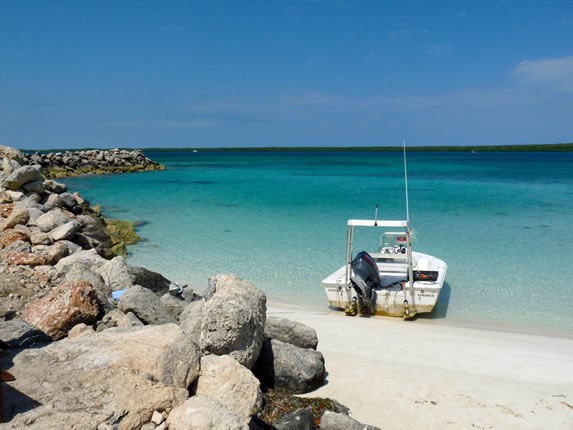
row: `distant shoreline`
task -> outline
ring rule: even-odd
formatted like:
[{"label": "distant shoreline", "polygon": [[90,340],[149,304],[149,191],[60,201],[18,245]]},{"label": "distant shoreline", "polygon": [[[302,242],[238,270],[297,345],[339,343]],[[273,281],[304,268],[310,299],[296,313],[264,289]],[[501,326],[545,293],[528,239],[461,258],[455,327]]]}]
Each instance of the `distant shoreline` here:
[{"label": "distant shoreline", "polygon": [[[146,152],[191,152],[195,151],[200,152],[396,152],[404,150],[402,146],[359,146],[337,147],[212,147],[214,148],[194,146],[196,147],[174,148],[162,148],[158,147],[140,148],[119,148],[122,149],[139,149]],[[523,152],[573,152],[573,143],[559,143],[555,144],[533,144],[521,145],[447,146],[407,146],[408,152]],[[102,149],[100,148],[74,148],[72,149],[55,149],[35,150],[23,149],[22,151],[28,153],[33,153],[37,151],[42,153],[49,152],[74,152],[82,150],[95,149]]]}]

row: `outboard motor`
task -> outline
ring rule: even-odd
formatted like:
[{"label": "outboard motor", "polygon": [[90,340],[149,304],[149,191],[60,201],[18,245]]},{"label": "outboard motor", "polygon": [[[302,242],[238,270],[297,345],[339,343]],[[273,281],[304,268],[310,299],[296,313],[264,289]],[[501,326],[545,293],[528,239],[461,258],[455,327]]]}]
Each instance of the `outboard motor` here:
[{"label": "outboard motor", "polygon": [[358,297],[359,312],[362,314],[373,314],[375,309],[376,294],[373,289],[380,286],[380,282],[379,271],[375,261],[367,252],[363,251],[358,253],[351,263],[352,275],[350,278],[352,285],[356,292]]}]

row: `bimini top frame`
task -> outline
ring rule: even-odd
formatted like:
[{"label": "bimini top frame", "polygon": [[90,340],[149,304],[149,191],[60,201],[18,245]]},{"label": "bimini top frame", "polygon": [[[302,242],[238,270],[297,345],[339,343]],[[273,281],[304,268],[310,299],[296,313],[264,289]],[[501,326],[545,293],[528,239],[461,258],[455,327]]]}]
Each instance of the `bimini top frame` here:
[{"label": "bimini top frame", "polygon": [[[380,220],[376,219],[372,220],[354,219],[350,219],[347,223],[348,227],[347,236],[346,263],[345,278],[345,285],[349,295],[348,302],[351,303],[351,296],[350,276],[352,257],[352,247],[355,227],[395,228],[402,228],[407,239],[406,248],[408,267],[408,281],[404,287],[404,294],[408,290],[410,290],[411,307],[415,310],[415,301],[413,285],[413,263],[411,239],[411,232],[408,220]],[[408,301],[405,299],[405,304],[408,309]]]}]

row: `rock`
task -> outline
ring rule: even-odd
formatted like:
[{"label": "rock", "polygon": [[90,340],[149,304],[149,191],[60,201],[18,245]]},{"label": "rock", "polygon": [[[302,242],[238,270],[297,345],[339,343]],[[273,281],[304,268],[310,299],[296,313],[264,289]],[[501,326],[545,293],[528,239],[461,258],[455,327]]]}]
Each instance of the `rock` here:
[{"label": "rock", "polygon": [[63,242],[58,242],[49,248],[47,256],[49,263],[53,265],[63,258],[67,257],[69,254],[69,250],[67,246]]},{"label": "rock", "polygon": [[124,258],[119,255],[111,260],[106,262],[96,270],[102,277],[106,285],[110,287],[112,291],[118,291],[130,288],[134,285],[132,282],[128,266]]},{"label": "rock", "polygon": [[301,323],[278,317],[272,316],[267,316],[264,334],[266,338],[279,340],[283,342],[292,344],[301,348],[316,349],[318,344],[318,339],[315,329]]},{"label": "rock", "polygon": [[259,382],[250,371],[228,355],[222,356],[208,355],[201,358],[201,372],[196,384],[196,394],[211,398],[225,406],[231,412],[247,421],[254,415],[261,410],[262,404],[262,395]]},{"label": "rock", "polygon": [[164,293],[168,292],[171,281],[167,279],[162,275],[142,267],[132,266],[128,266],[128,271],[133,285],[137,284],[157,293]]},{"label": "rock", "polygon": [[35,225],[39,227],[42,232],[49,232],[62,225],[70,221],[70,218],[59,208],[55,208],[37,218],[35,221]]},{"label": "rock", "polygon": [[42,175],[41,175],[39,166],[24,166],[15,170],[7,176],[4,182],[4,187],[9,190],[17,190],[26,184],[36,181],[42,181],[43,179]]},{"label": "rock", "polygon": [[160,425],[164,420],[163,414],[157,411],[154,411],[151,420],[151,422],[156,425]]},{"label": "rock", "polygon": [[132,312],[142,321],[147,324],[157,324],[176,323],[175,319],[170,315],[160,302],[160,300],[153,292],[138,285],[135,285],[124,292],[119,301],[118,307],[123,313]]},{"label": "rock", "polygon": [[72,338],[77,337],[83,335],[91,335],[95,333],[95,332],[92,327],[87,325],[83,323],[82,323],[75,325],[68,333],[68,338]]},{"label": "rock", "polygon": [[326,410],[321,418],[320,427],[321,430],[381,430],[377,427],[371,426],[363,424],[347,415]]},{"label": "rock", "polygon": [[38,193],[39,194],[44,192],[45,191],[43,183],[43,179],[41,179],[24,184],[22,187],[26,192]]},{"label": "rock", "polygon": [[20,265],[35,266],[46,265],[48,260],[45,256],[32,253],[33,252],[12,252],[7,256],[6,260],[9,265]]},{"label": "rock", "polygon": [[19,150],[15,148],[0,145],[0,158],[4,158],[8,160],[12,160],[16,162],[21,166],[27,163],[25,155]]},{"label": "rock", "polygon": [[306,408],[302,408],[297,410],[282,417],[277,424],[273,426],[277,430],[312,430],[314,426],[313,415],[311,410]]},{"label": "rock", "polygon": [[11,229],[20,224],[25,225],[29,221],[30,217],[29,211],[24,208],[20,208],[13,211],[10,215],[4,222],[1,226],[0,229],[1,230]]},{"label": "rock", "polygon": [[0,248],[4,248],[8,246],[17,241],[28,242],[30,241],[30,237],[25,233],[14,229],[10,229],[4,231],[0,233]]},{"label": "rock", "polygon": [[36,327],[18,318],[7,320],[0,320],[0,339],[11,348],[24,349],[48,344],[53,341],[50,337]]},{"label": "rock", "polygon": [[82,211],[73,195],[74,194],[72,194],[68,192],[64,192],[59,195],[62,206],[73,213],[81,213]]},{"label": "rock", "polygon": [[62,259],[54,266],[58,272],[63,272],[66,267],[72,265],[79,264],[83,265],[91,270],[96,270],[108,262],[108,261],[100,256],[94,249],[76,252],[72,252],[71,255]]},{"label": "rock", "polygon": [[56,194],[60,194],[66,192],[67,190],[67,185],[61,183],[54,180],[49,179],[44,181],[44,188],[48,191]]},{"label": "rock", "polygon": [[86,235],[90,237],[95,239],[104,244],[108,247],[110,247],[112,243],[110,238],[105,231],[105,225],[101,218],[83,214],[77,216],[77,220],[82,224],[82,232]]},{"label": "rock", "polygon": [[179,325],[186,335],[194,342],[198,345],[200,345],[202,312],[204,302],[202,300],[193,302],[187,305],[179,316]]},{"label": "rock", "polygon": [[20,191],[6,190],[6,195],[8,195],[11,201],[14,202],[18,202],[24,200],[26,197],[24,193]]},{"label": "rock", "polygon": [[[10,422],[11,428],[23,428],[35,430],[59,430],[67,428],[87,429],[104,428],[135,430],[151,420],[154,411],[168,411],[183,403],[188,397],[187,387],[197,378],[199,371],[199,349],[187,339],[176,325],[164,325],[125,329],[112,329],[89,336],[85,335],[61,340],[43,348],[23,351],[13,358],[11,370],[17,378],[11,385],[20,395],[5,398],[5,408],[14,412],[14,417]],[[22,399],[34,399],[33,407],[22,403]]]},{"label": "rock", "polygon": [[53,241],[66,240],[71,238],[81,229],[81,225],[77,220],[72,220],[50,231],[49,235]]},{"label": "rock", "polygon": [[87,265],[80,263],[65,266],[58,274],[61,279],[61,284],[75,283],[81,281],[86,281],[92,285],[97,291],[102,293],[107,297],[111,297],[111,289],[105,283],[100,274],[94,271]]},{"label": "rock", "polygon": [[173,409],[169,415],[167,422],[169,430],[211,430],[215,429],[236,430],[249,430],[249,425],[239,417],[235,415],[219,403],[209,398],[199,395],[190,398],[184,403]]},{"label": "rock", "polygon": [[198,300],[200,296],[192,296],[187,299],[184,298],[183,295],[177,295],[175,296],[169,293],[167,293],[161,296],[160,300],[163,305],[174,319],[179,320],[180,315],[193,299]]},{"label": "rock", "polygon": [[276,340],[265,341],[258,360],[253,371],[264,387],[285,389],[294,394],[301,394],[310,392],[323,385],[326,372],[324,364],[324,358],[320,352],[310,349],[304,349]]},{"label": "rock", "polygon": [[135,327],[144,325],[132,312],[124,313],[117,309],[113,309],[105,315],[98,323],[96,330],[98,332],[102,331],[106,329],[117,327],[123,328],[124,327]]},{"label": "rock", "polygon": [[250,282],[245,281],[234,275],[218,275],[210,279],[210,283],[215,286],[215,294],[203,304],[200,343],[202,351],[220,355],[230,355],[246,367],[250,368],[254,365],[261,350],[266,314],[266,296]]},{"label": "rock", "polygon": [[32,245],[50,245],[52,242],[52,240],[48,234],[40,231],[36,231],[30,235],[30,241]]},{"label": "rock", "polygon": [[99,312],[99,304],[95,288],[87,282],[83,281],[79,281],[73,284],[61,285],[43,297],[32,302],[28,306],[23,316],[24,320],[34,325],[47,334],[54,340],[62,339],[67,336],[69,330],[75,325],[80,323],[91,324],[95,322]]},{"label": "rock", "polygon": [[61,203],[60,198],[58,194],[49,194],[48,198],[44,201],[42,209],[46,212],[47,212],[57,207],[61,207]]}]

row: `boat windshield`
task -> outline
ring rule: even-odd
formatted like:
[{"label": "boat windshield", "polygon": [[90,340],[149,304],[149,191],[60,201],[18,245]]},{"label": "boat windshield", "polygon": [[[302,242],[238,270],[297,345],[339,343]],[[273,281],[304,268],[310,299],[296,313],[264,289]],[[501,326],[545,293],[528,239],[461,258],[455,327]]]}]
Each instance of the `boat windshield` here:
[{"label": "boat windshield", "polygon": [[406,249],[408,244],[408,236],[406,232],[386,232],[382,234],[380,239],[379,252],[383,253],[398,254],[402,253],[406,253]]}]

